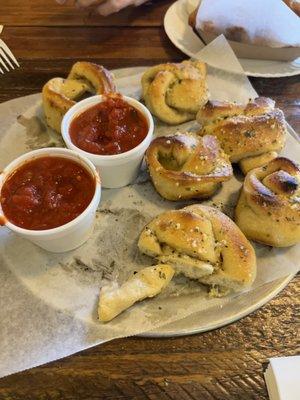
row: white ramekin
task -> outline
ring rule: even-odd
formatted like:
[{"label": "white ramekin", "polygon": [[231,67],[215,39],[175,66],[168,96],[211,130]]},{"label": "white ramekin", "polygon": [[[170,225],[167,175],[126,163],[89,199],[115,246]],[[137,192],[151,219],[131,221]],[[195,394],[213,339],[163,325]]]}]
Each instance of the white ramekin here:
[{"label": "white ramekin", "polygon": [[123,95],[123,99],[142,113],[146,119],[149,127],[148,132],[144,140],[136,147],[124,153],[113,155],[99,155],[87,152],[77,147],[71,140],[69,132],[70,122],[77,116],[87,109],[105,100],[105,96],[97,95],[96,96],[90,97],[75,104],[65,115],[62,121],[61,130],[63,138],[68,148],[74,150],[79,154],[88,158],[100,172],[102,187],[109,188],[117,188],[125,186],[134,181],[137,177],[144,154],[152,139],[154,127],[153,119],[151,114],[145,106],[135,99]]},{"label": "white ramekin", "polygon": [[62,157],[76,161],[90,172],[95,179],[95,192],[90,204],[78,217],[63,225],[55,228],[44,230],[30,230],[19,227],[8,221],[4,214],[0,204],[0,216],[6,226],[14,232],[23,237],[31,241],[42,248],[51,252],[59,253],[72,250],[83,244],[88,238],[92,231],[96,210],[99,204],[101,195],[101,186],[99,174],[92,163],[84,157],[70,150],[62,148],[42,148],[44,149],[35,150],[25,154],[12,161],[3,171],[0,175],[0,194],[3,185],[12,172],[25,163],[31,160],[42,157]]}]

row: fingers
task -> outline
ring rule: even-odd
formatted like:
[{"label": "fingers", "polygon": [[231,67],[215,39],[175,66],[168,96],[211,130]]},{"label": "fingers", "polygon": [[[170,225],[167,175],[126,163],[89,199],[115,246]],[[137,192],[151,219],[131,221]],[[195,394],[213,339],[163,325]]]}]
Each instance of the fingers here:
[{"label": "fingers", "polygon": [[101,15],[104,16],[106,16],[119,11],[123,8],[124,8],[130,5],[134,4],[134,0],[107,0],[97,8],[97,12]]},{"label": "fingers", "polygon": [[[101,16],[106,16],[117,12],[126,7],[131,5],[134,6],[138,6],[146,2],[148,0],[92,0],[75,0],[76,7],[84,7],[82,8],[91,7],[95,6],[97,11]],[[68,0],[56,0],[57,3],[61,4],[65,4]]]},{"label": "fingers", "polygon": [[148,1],[149,0],[135,0],[134,5],[137,6],[138,6]]},{"label": "fingers", "polygon": [[97,9],[98,13],[103,16],[107,16],[113,13],[115,13],[126,7],[131,5],[136,6],[137,6],[147,1],[145,0],[107,0],[102,5],[101,3]]}]

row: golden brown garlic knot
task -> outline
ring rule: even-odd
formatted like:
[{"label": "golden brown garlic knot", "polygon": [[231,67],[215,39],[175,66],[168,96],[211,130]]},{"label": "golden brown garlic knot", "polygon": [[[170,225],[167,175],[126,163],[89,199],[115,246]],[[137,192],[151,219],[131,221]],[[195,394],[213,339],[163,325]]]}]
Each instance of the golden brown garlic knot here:
[{"label": "golden brown garlic knot", "polygon": [[271,246],[280,247],[284,247],[292,245],[300,241],[300,168],[295,162],[283,157],[278,157],[262,167],[253,170],[249,172],[245,179],[243,187],[236,209],[236,223],[249,239],[255,240]]},{"label": "golden brown garlic knot", "polygon": [[223,149],[230,156],[230,161],[234,163],[238,162],[243,172],[246,173],[250,170],[264,164],[277,156],[277,152],[283,148],[285,141],[286,125],[283,113],[280,109],[275,108],[275,102],[269,98],[259,97],[245,105],[233,103],[216,101],[207,103],[197,114],[197,120],[201,126],[200,135],[213,135],[217,137]]},{"label": "golden brown garlic knot", "polygon": [[179,124],[194,119],[198,110],[208,101],[208,91],[206,81],[206,68],[205,63],[198,61],[184,61],[179,64],[171,63],[163,64],[152,67],[145,72],[142,78],[142,84],[143,96],[147,106],[154,116],[169,124]]},{"label": "golden brown garlic knot", "polygon": [[222,182],[230,179],[232,175],[232,168],[230,163],[228,157],[220,147],[217,140],[214,136],[208,136],[198,137],[190,133],[181,134],[179,133],[174,135],[159,137],[153,140],[148,149],[146,155],[146,159],[154,186],[161,196],[169,200],[175,200],[195,198],[206,198],[210,196],[215,192]]},{"label": "golden brown garlic knot", "polygon": [[138,246],[143,253],[156,258],[160,262],[167,263],[173,267],[177,273],[181,273],[192,279],[196,279],[203,283],[231,290],[238,291],[250,286],[254,281],[256,273],[256,259],[254,249],[239,228],[226,215],[214,208],[197,204],[178,210],[164,212],[147,224],[140,236]]}]

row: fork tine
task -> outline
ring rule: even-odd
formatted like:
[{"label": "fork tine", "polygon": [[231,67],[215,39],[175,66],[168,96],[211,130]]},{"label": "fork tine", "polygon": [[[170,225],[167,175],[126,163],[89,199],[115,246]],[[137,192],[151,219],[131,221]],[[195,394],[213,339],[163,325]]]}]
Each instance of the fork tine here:
[{"label": "fork tine", "polygon": [[5,50],[6,54],[8,54],[8,55],[14,62],[18,67],[20,66],[18,62],[15,57],[11,51],[2,39],[0,39],[0,47]]},{"label": "fork tine", "polygon": [[2,58],[4,58],[7,64],[13,69],[15,69],[15,68],[4,51],[0,46],[0,59],[2,55]]},{"label": "fork tine", "polygon": [[1,57],[1,54],[0,56],[0,64],[7,70],[5,71],[9,71],[9,69]]},{"label": "fork tine", "polygon": [[1,68],[0,66],[0,73],[4,74],[4,72]]}]

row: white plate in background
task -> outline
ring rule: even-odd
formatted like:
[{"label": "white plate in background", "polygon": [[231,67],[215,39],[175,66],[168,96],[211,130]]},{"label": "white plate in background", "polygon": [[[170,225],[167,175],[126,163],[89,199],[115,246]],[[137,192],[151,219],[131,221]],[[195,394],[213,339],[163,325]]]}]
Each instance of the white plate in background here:
[{"label": "white plate in background", "polygon": [[[188,16],[196,7],[199,3],[199,0],[178,0],[170,6],[165,15],[164,20],[164,27],[167,35],[173,44],[185,54],[192,57],[205,46],[201,39],[196,35],[188,24]],[[281,77],[292,76],[300,74],[300,57],[298,59],[292,62],[245,59],[239,59],[240,62],[245,72],[248,76],[261,77]]]}]

